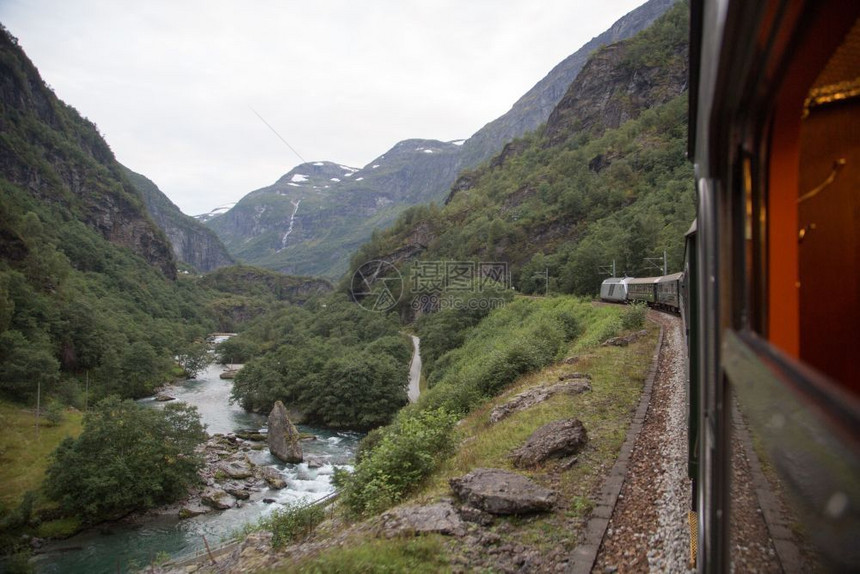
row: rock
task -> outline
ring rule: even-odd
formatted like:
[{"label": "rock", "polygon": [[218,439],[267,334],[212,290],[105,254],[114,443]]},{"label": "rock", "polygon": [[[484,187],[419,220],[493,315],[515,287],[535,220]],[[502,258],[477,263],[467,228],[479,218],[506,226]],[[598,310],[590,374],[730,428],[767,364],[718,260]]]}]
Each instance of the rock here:
[{"label": "rock", "polygon": [[286,481],[280,473],[275,468],[266,466],[258,467],[258,476],[264,480],[271,488],[278,489],[286,488],[287,484]]},{"label": "rock", "polygon": [[308,468],[311,469],[320,468],[325,465],[325,460],[319,457],[313,456],[308,456],[305,460]]},{"label": "rock", "polygon": [[[562,383],[530,389],[515,396],[507,402],[494,408],[490,415],[489,419],[491,423],[495,423],[512,414],[526,409],[547,400],[559,392],[563,392],[569,394],[576,394],[591,390],[588,380],[578,380],[574,382]],[[590,379],[590,376],[586,375],[582,378]]]},{"label": "rock", "polygon": [[525,514],[552,510],[557,495],[554,491],[541,487],[523,475],[499,469],[477,469],[463,477],[450,479],[449,483],[452,489],[461,500],[470,505],[495,515]]},{"label": "rock", "polygon": [[213,487],[207,487],[203,492],[201,496],[201,502],[213,508],[220,510],[228,509],[234,507],[236,503],[235,499],[222,489]]},{"label": "rock", "polygon": [[626,336],[614,337],[607,340],[601,345],[605,346],[615,346],[624,347],[631,343],[648,334],[648,330],[642,330]]},{"label": "rock", "polygon": [[268,417],[268,432],[267,441],[271,453],[280,460],[287,463],[298,463],[303,461],[302,447],[299,443],[299,434],[287,416],[286,408],[281,401],[277,401]]},{"label": "rock", "polygon": [[527,440],[523,446],[513,451],[512,456],[514,465],[521,468],[534,466],[554,457],[562,457],[578,453],[588,440],[587,434],[582,422],[577,419],[568,419],[550,423],[536,430]]},{"label": "rock", "polygon": [[397,508],[384,514],[382,518],[382,534],[387,538],[392,538],[406,534],[412,535],[421,534],[437,534],[463,536],[465,532],[465,525],[450,501],[425,506],[410,506]]},{"label": "rock", "polygon": [[273,504],[277,502],[275,499],[269,498],[264,498],[263,501],[266,504]]},{"label": "rock", "polygon": [[562,364],[569,365],[573,365],[580,361],[582,359],[578,356],[571,356],[561,360]]},{"label": "rock", "polygon": [[219,375],[219,378],[227,380],[234,379],[239,370],[236,369],[229,369],[231,370],[226,370]]},{"label": "rock", "polygon": [[247,459],[243,460],[229,459],[219,463],[216,470],[220,470],[231,479],[244,479],[253,476],[254,472],[253,466]]},{"label": "rock", "polygon": [[240,485],[236,484],[228,484],[223,487],[223,490],[235,498],[241,500],[248,500],[250,497],[250,492]]},{"label": "rock", "polygon": [[212,508],[198,503],[192,503],[180,508],[178,515],[180,520],[189,518],[211,512]]},{"label": "rock", "polygon": [[257,441],[259,442],[266,441],[266,435],[259,432],[259,431],[251,429],[247,429],[245,430],[241,430],[236,432],[236,436],[242,439],[250,441]]},{"label": "rock", "polygon": [[164,402],[176,400],[175,397],[174,397],[162,392],[163,393],[158,393],[155,398],[156,401],[160,402]]},{"label": "rock", "polygon": [[460,508],[459,515],[465,521],[475,523],[485,527],[492,526],[495,520],[493,515],[474,507],[466,505]]}]

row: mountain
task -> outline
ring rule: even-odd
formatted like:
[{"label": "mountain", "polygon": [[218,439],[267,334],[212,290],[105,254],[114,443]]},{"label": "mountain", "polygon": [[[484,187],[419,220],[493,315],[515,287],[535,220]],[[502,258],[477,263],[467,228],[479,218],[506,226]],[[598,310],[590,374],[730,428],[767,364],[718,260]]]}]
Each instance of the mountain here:
[{"label": "mountain", "polygon": [[192,216],[193,218],[202,223],[204,223],[209,220],[220,215],[222,215],[228,211],[234,206],[236,205],[236,201],[232,203],[226,204],[215,208],[204,214],[200,214]]},{"label": "mountain", "polygon": [[95,126],[57,98],[42,80],[36,68],[20,49],[14,39],[4,31],[0,38],[0,100],[2,107],[0,133],[0,172],[9,183],[28,190],[33,199],[67,210],[112,243],[129,249],[157,268],[169,278],[175,278],[175,263],[169,241],[148,216],[139,195],[122,173],[122,169]]},{"label": "mountain", "polygon": [[[232,255],[245,262],[288,273],[321,275],[333,279],[346,272],[348,256],[375,232],[389,225],[408,206],[443,201],[461,170],[473,169],[499,151],[508,142],[538,128],[548,117],[584,64],[590,54],[601,46],[629,37],[644,29],[677,0],[650,0],[620,19],[607,31],[593,39],[557,66],[531,90],[516,102],[509,112],[485,126],[465,142],[449,143],[429,140],[405,140],[360,170],[351,167],[340,173],[337,164],[322,162],[300,165],[271,186],[252,192],[223,215],[209,214],[200,217],[222,240]],[[304,175],[309,181],[292,179]],[[313,167],[320,170],[316,176]]]},{"label": "mountain", "polygon": [[536,129],[545,122],[593,52],[601,47],[621,41],[642,31],[678,0],[649,0],[617,21],[607,30],[591,40],[556,66],[540,81],[516,102],[508,112],[484,126],[464,143],[459,166],[464,169],[476,167],[497,153],[505,143]]},{"label": "mountain", "polygon": [[140,194],[95,126],[51,92],[16,40],[4,28],[0,32],[0,396],[34,403],[39,389],[43,403],[48,396],[82,408],[86,399],[84,385],[88,383],[90,404],[111,393],[127,397],[143,396],[172,377],[174,358],[215,326],[206,309],[208,295],[194,285],[195,278],[177,278],[176,263],[168,237],[153,221]]},{"label": "mountain", "polygon": [[[371,260],[382,260],[401,268],[401,275],[422,283],[413,273],[429,267],[419,262],[463,261],[462,269],[476,269],[479,262],[507,265],[513,286],[520,292],[542,294],[547,290],[589,295],[596,292],[604,275],[599,269],[617,263],[617,269],[632,275],[654,273],[647,259],[661,257],[666,251],[670,270],[680,270],[683,254],[683,236],[695,214],[692,168],[685,156],[687,126],[688,4],[681,1],[637,36],[595,51],[541,129],[508,144],[489,162],[459,179],[443,207],[410,207],[391,228],[378,234],[353,257],[353,268]],[[409,305],[409,296],[400,302]]]},{"label": "mountain", "polygon": [[122,166],[122,170],[127,179],[140,194],[151,218],[167,236],[172,246],[174,255],[178,261],[186,264],[203,273],[233,264],[233,259],[216,234],[196,219],[186,215],[150,180],[144,176]]},{"label": "mountain", "polygon": [[323,161],[301,164],[270,186],[251,192],[224,214],[209,219],[204,223],[218,234],[233,256],[245,262],[291,274],[338,277],[346,271],[350,255],[369,238],[373,230],[388,226],[407,205],[442,200],[448,189],[437,184],[440,174],[451,180],[457,175],[455,160],[460,148],[457,144],[415,139],[402,142],[361,169]]}]

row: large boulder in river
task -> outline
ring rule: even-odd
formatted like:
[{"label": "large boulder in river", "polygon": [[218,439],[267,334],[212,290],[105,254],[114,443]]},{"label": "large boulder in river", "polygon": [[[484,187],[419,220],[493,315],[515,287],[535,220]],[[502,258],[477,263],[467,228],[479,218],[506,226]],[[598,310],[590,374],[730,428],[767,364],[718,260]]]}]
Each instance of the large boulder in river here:
[{"label": "large boulder in river", "polygon": [[277,400],[268,417],[268,434],[267,441],[271,453],[283,462],[292,463],[303,462],[303,453],[299,441],[300,437],[299,433],[289,419],[284,404]]},{"label": "large boulder in river", "polygon": [[551,510],[556,500],[556,493],[539,485],[522,475],[499,469],[477,469],[463,477],[450,479],[449,484],[457,496],[465,503],[491,514],[499,515],[526,514]]}]

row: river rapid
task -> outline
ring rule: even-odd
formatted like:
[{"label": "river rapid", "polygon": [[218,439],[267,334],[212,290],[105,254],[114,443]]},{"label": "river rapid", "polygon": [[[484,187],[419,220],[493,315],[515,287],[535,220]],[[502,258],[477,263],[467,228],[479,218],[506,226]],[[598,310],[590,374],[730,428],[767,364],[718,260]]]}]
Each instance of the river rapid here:
[{"label": "river rapid", "polygon": [[[88,574],[124,572],[150,564],[158,556],[183,557],[205,549],[203,536],[213,549],[248,523],[252,523],[291,502],[317,500],[332,492],[331,478],[335,467],[351,465],[360,433],[338,432],[299,426],[300,431],[314,434],[318,439],[301,443],[304,453],[325,460],[321,468],[309,469],[307,464],[284,464],[273,457],[266,449],[248,453],[253,463],[272,466],[282,473],[288,485],[285,489],[265,491],[264,498],[275,499],[274,503],[253,499],[236,508],[215,512],[179,521],[175,514],[151,517],[132,522],[122,521],[103,525],[83,532],[68,539],[47,544],[34,559],[33,563],[38,573]],[[166,392],[177,399],[197,407],[209,434],[229,433],[245,429],[260,429],[267,424],[264,416],[246,412],[229,401],[232,381],[219,378],[224,368],[213,363],[195,379],[171,386]],[[151,398],[138,401],[148,408],[160,408],[164,405]]]}]

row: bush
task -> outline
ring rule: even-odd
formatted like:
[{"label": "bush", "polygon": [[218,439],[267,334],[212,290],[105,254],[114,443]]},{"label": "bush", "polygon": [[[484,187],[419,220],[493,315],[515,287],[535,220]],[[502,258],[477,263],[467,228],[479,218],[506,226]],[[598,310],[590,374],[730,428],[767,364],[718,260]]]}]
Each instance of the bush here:
[{"label": "bush", "polygon": [[643,303],[634,303],[627,307],[621,318],[621,325],[623,329],[628,330],[641,329],[644,323],[647,312],[647,306]]},{"label": "bush", "polygon": [[272,543],[273,547],[278,548],[292,542],[306,537],[311,534],[318,524],[322,522],[325,517],[324,507],[318,504],[306,504],[294,503],[283,509],[276,510],[270,515],[259,522],[259,527],[273,533]]},{"label": "bush", "polygon": [[117,517],[134,510],[148,508],[177,499],[185,494],[189,486],[197,481],[197,471],[203,462],[193,449],[205,438],[204,428],[195,407],[182,404],[170,404],[161,409],[146,409],[129,400],[124,401],[111,397],[98,403],[93,411],[84,417],[84,430],[77,439],[66,438],[52,454],[53,460],[47,471],[44,486],[47,495],[60,503],[64,512],[81,517],[85,521],[94,522]]},{"label": "bush", "polygon": [[346,507],[354,514],[375,513],[395,504],[414,488],[435,468],[436,462],[443,459],[453,448],[451,433],[457,418],[443,409],[422,411],[409,409],[385,430],[375,447],[363,456],[350,477],[339,476],[337,482],[342,488],[342,499]]}]

